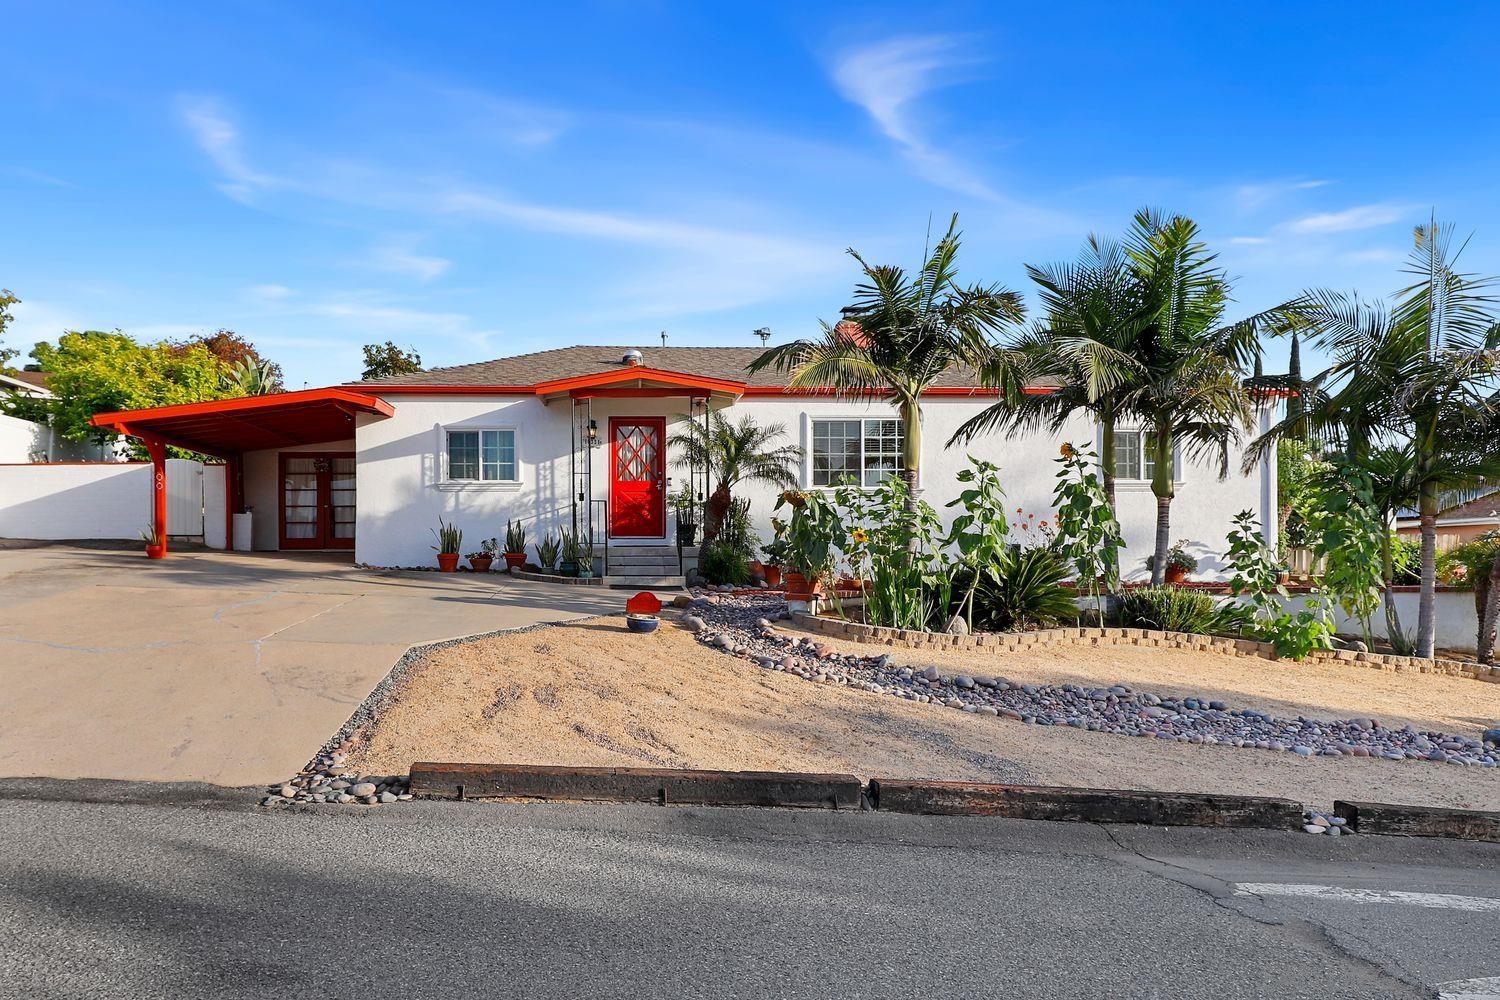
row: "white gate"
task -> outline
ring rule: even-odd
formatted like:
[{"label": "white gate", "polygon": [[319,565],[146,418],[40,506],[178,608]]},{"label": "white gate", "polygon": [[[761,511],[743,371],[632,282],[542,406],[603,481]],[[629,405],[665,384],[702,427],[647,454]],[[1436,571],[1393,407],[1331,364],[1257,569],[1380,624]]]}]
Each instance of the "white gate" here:
[{"label": "white gate", "polygon": [[187,459],[168,459],[166,463],[168,504],[167,531],[168,536],[201,536],[204,532],[204,504],[203,465],[199,462]]}]

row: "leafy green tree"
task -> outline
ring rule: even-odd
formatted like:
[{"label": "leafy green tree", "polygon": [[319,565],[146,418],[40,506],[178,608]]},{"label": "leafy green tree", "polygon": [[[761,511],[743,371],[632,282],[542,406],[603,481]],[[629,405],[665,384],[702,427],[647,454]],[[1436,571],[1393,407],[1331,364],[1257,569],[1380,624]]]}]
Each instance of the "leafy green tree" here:
[{"label": "leafy green tree", "polygon": [[422,371],[422,362],[420,356],[414,349],[404,350],[400,348],[391,341],[387,341],[383,344],[368,344],[363,347],[364,368],[362,374],[363,381],[415,373]]},{"label": "leafy green tree", "polygon": [[799,484],[796,472],[803,458],[803,449],[797,445],[783,442],[787,432],[782,424],[758,425],[751,416],[745,415],[735,424],[718,411],[710,411],[707,428],[688,417],[680,423],[684,429],[674,433],[668,442],[677,452],[675,466],[707,468],[715,485],[706,503],[703,545],[708,545],[720,532],[731,509],[733,488],[741,483],[758,482],[791,490]]},{"label": "leafy green tree", "polygon": [[1097,457],[1091,450],[1081,450],[1065,442],[1056,461],[1059,467],[1054,494],[1057,516],[1055,545],[1060,553],[1073,564],[1078,587],[1091,595],[1093,606],[1103,614],[1099,601],[1101,584],[1106,590],[1115,591],[1119,581],[1119,552],[1125,545],[1121,528],[1096,472],[1099,465]]},{"label": "leafy green tree", "polygon": [[948,229],[914,276],[893,265],[871,265],[854,249],[848,251],[863,269],[864,281],[856,287],[853,304],[844,310],[845,320],[833,326],[823,322],[821,338],[800,340],[770,349],[750,365],[751,372],[774,368],[788,373],[792,388],[827,388],[844,397],[890,396],[903,422],[902,476],[907,486],[902,498],[914,518],[919,495],[922,438],[921,397],[947,373],[958,368],[1004,370],[1004,354],[996,349],[996,336],[1022,320],[1025,310],[1019,294],[994,285],[960,286],[956,277],[960,235],[955,214]]},{"label": "leafy green tree", "polygon": [[[1060,432],[1075,413],[1088,412],[1100,426],[1102,483],[1109,507],[1115,510],[1115,428],[1124,408],[1126,390],[1142,373],[1134,354],[1136,342],[1154,316],[1145,290],[1120,244],[1091,235],[1076,261],[1026,268],[1039,290],[1044,314],[1038,325],[1011,344],[1012,351],[999,367],[987,366],[983,375],[1000,393],[998,401],[959,427],[952,440],[967,440],[992,429]],[[1018,382],[1054,386],[1054,390],[1043,393],[1018,391]]]},{"label": "leafy green tree", "polygon": [[284,391],[284,377],[281,367],[263,356],[259,350],[245,338],[231,330],[221,329],[214,333],[172,342],[172,348],[179,350],[188,350],[199,345],[222,362],[227,370],[234,373],[235,381],[258,391],[245,391],[244,395],[258,395]]},{"label": "leafy green tree", "polygon": [[[8,289],[0,288],[0,339],[3,339],[6,328],[14,318],[11,308],[22,301]],[[0,370],[11,360],[20,353],[17,349],[8,347],[0,342]]]},{"label": "leafy green tree", "polygon": [[8,411],[25,418],[50,422],[59,435],[69,440],[103,442],[115,436],[92,426],[88,421],[97,413],[211,400],[239,394],[224,386],[224,364],[201,346],[185,348],[164,343],[143,346],[123,332],[64,332],[56,344],[38,343],[31,354],[49,376],[49,389],[57,398],[49,400],[15,398],[5,403]]},{"label": "leafy green tree", "polygon": [[1491,292],[1495,280],[1456,270],[1463,247],[1453,248],[1451,227],[1432,220],[1414,229],[1413,248],[1404,271],[1413,282],[1395,293],[1389,305],[1334,291],[1320,290],[1306,294],[1302,316],[1312,340],[1333,360],[1327,369],[1305,381],[1304,412],[1289,416],[1256,442],[1259,448],[1270,447],[1276,439],[1304,430],[1343,450],[1359,465],[1381,444],[1410,449],[1421,531],[1420,590],[1416,643],[1417,655],[1432,657],[1435,644],[1436,525],[1441,491],[1460,485],[1493,457],[1500,432],[1500,329]]}]

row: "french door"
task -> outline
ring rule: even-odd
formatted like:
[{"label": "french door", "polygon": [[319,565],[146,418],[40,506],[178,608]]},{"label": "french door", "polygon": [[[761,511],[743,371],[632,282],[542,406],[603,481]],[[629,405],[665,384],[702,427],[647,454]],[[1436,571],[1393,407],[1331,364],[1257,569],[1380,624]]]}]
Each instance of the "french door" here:
[{"label": "french door", "polygon": [[610,421],[611,461],[610,492],[610,536],[620,538],[660,538],[665,536],[665,450],[664,445],[665,417],[613,417]]},{"label": "french door", "polygon": [[355,537],[356,491],[355,460],[353,453],[280,453],[280,547],[284,549],[353,549]]}]

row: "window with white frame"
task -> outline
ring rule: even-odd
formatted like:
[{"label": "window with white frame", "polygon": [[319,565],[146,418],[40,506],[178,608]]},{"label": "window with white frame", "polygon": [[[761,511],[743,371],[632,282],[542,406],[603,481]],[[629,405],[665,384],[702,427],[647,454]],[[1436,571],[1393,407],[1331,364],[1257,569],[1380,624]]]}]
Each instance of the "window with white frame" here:
[{"label": "window with white frame", "polygon": [[865,418],[861,419],[815,419],[811,421],[812,439],[812,486],[823,487],[848,485],[877,486],[883,479],[902,472],[903,428],[899,418]]},{"label": "window with white frame", "polygon": [[[1156,473],[1155,441],[1142,430],[1117,430],[1114,435],[1115,447],[1115,475],[1117,480],[1151,481]],[[1173,461],[1173,480],[1180,478],[1180,463],[1174,448]]]},{"label": "window with white frame", "polygon": [[447,466],[446,480],[453,482],[479,482],[512,483],[520,481],[515,430],[510,428],[488,429],[447,429],[446,434]]}]

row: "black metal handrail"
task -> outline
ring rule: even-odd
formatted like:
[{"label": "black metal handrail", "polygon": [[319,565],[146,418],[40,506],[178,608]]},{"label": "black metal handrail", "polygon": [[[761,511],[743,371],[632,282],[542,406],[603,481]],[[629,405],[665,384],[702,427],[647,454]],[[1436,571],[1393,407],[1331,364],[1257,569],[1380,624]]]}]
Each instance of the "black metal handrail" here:
[{"label": "black metal handrail", "polygon": [[603,510],[603,517],[598,523],[602,525],[603,545],[603,559],[602,576],[608,577],[609,573],[609,553],[608,538],[609,522],[608,503],[607,499],[590,499],[589,504],[588,528],[591,545],[597,545],[599,541],[594,530],[595,524],[593,509],[594,505],[600,505]]}]

